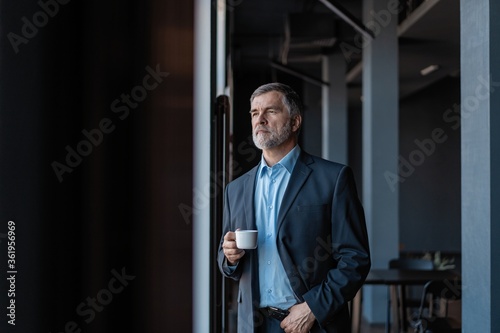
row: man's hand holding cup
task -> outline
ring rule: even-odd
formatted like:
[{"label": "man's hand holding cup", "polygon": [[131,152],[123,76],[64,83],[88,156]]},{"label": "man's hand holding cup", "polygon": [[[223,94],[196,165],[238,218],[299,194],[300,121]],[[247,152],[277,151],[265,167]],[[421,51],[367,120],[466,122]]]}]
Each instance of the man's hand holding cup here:
[{"label": "man's hand holding cup", "polygon": [[228,264],[232,266],[236,265],[239,261],[245,254],[245,249],[255,249],[257,246],[257,230],[240,230],[238,229],[234,232],[230,231],[225,234],[224,238],[223,245],[222,244],[224,254],[228,261]]}]

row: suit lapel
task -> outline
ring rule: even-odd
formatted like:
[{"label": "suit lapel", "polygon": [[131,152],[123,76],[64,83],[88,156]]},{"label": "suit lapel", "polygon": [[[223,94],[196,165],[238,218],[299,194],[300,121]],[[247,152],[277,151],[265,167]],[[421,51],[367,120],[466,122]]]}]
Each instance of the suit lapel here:
[{"label": "suit lapel", "polygon": [[294,168],[282,201],[278,215],[278,230],[281,225],[293,202],[298,194],[300,190],[312,171],[308,164],[314,163],[310,155],[304,152],[302,152]]},{"label": "suit lapel", "polygon": [[259,164],[248,172],[244,184],[244,196],[243,201],[244,199],[245,215],[246,219],[245,223],[248,229],[256,229],[256,225],[254,207],[254,203],[255,181],[256,173],[260,164]]},{"label": "suit lapel", "polygon": [[[255,184],[256,173],[259,167],[260,163],[248,172],[244,184],[243,198],[244,202],[245,220],[244,222],[247,229],[257,229],[256,225],[254,208]],[[251,286],[251,295],[252,299],[248,302],[249,307],[246,311],[253,311],[254,308],[258,308],[260,301],[259,285],[258,262],[257,249],[248,253],[250,260],[248,263],[249,267],[249,275],[251,278],[250,282]]]}]

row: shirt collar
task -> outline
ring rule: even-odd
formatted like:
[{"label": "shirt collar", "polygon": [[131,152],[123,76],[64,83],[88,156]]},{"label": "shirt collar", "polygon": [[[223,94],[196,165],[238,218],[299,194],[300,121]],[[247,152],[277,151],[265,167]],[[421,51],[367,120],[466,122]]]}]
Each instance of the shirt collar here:
[{"label": "shirt collar", "polygon": [[[296,163],[301,152],[299,145],[296,145],[294,148],[277,163],[275,164],[279,164],[284,167],[291,174]],[[268,166],[262,154],[261,160],[260,167],[259,165],[258,175],[261,176]]]}]

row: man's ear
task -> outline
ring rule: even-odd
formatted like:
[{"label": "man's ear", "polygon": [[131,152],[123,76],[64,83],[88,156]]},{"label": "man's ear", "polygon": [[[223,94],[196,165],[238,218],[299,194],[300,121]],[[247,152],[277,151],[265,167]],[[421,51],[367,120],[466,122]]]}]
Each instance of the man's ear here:
[{"label": "man's ear", "polygon": [[302,119],[301,115],[297,115],[293,117],[292,122],[292,131],[295,132],[299,130],[301,126],[302,120]]}]

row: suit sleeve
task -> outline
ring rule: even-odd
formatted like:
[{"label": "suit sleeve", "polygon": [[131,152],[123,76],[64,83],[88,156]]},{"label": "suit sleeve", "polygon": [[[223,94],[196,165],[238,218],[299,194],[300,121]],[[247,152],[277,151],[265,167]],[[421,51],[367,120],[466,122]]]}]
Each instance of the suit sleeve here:
[{"label": "suit sleeve", "polygon": [[341,309],[354,297],[366,278],[370,268],[370,257],[368,239],[363,209],[358,197],[351,169],[346,166],[340,171],[335,188],[332,203],[331,220],[332,248],[332,258],[336,264],[329,270],[325,279],[319,284],[313,287],[307,292],[303,296],[316,318],[322,326],[335,319],[335,313]]},{"label": "suit sleeve", "polygon": [[226,277],[231,278],[235,280],[239,280],[241,273],[241,269],[239,269],[239,265],[231,267],[227,266],[227,260],[223,252],[222,246],[224,239],[224,235],[229,231],[235,231],[231,225],[231,216],[229,204],[229,196],[228,194],[229,190],[229,186],[225,189],[224,199],[223,222],[222,234],[219,245],[217,259],[220,272]]}]

